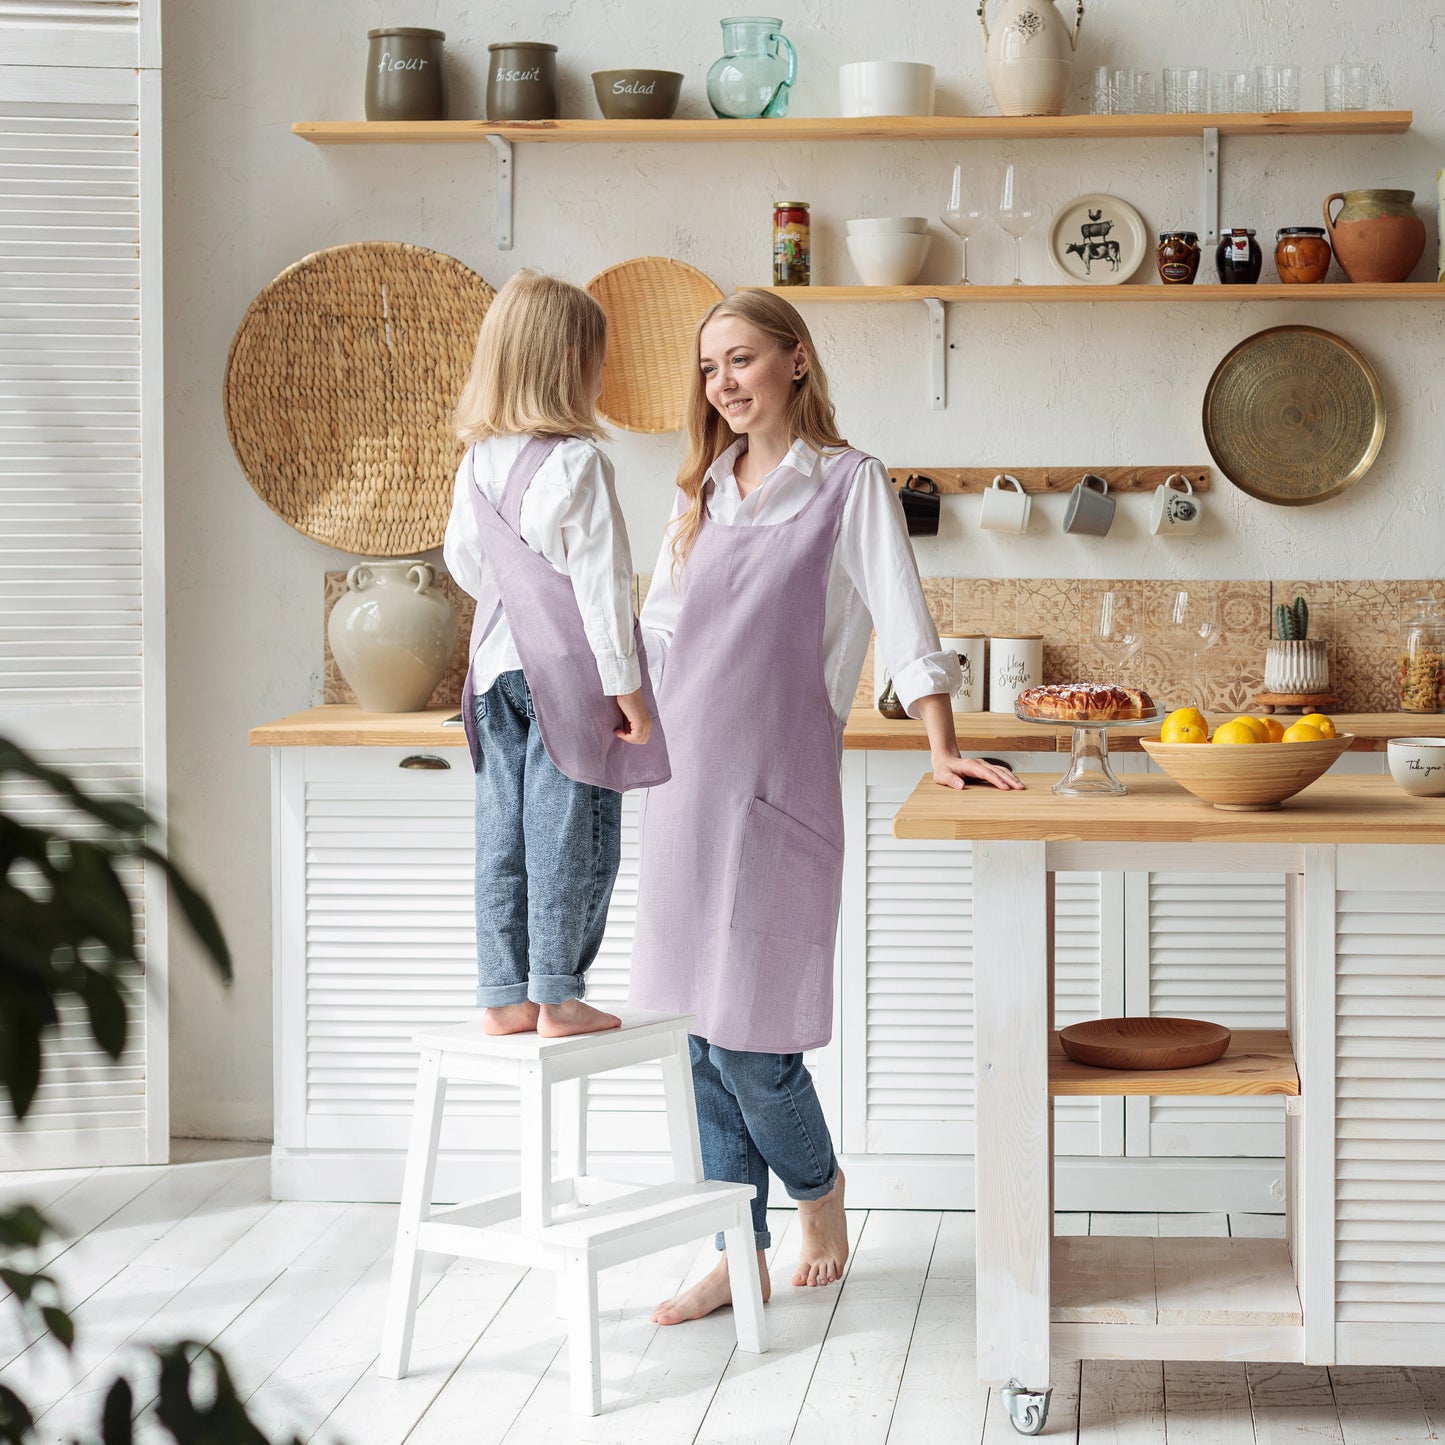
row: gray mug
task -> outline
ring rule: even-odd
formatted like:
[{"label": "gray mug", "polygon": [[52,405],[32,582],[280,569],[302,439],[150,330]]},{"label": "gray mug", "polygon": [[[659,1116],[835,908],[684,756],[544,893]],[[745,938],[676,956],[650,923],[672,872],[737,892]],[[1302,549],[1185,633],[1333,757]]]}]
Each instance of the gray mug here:
[{"label": "gray mug", "polygon": [[1116,500],[1108,494],[1109,487],[1106,480],[1096,474],[1085,474],[1072,491],[1064,523],[1064,529],[1067,533],[1103,537],[1109,532],[1116,510]]}]

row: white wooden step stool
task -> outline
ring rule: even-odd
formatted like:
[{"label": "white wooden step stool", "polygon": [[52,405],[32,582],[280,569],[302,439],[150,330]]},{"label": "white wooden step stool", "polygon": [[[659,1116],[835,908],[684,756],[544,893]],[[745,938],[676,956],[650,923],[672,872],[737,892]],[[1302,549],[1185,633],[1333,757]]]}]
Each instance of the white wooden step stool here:
[{"label": "white wooden step stool", "polygon": [[[755,1354],[767,1350],[751,1210],[754,1186],[703,1180],[687,1035],[695,1017],[619,1010],[621,1029],[556,1039],[528,1033],[495,1037],[484,1033],[480,1022],[418,1034],[420,1067],[400,1208],[398,1232],[379,1363],[380,1375],[400,1380],[407,1372],[423,1251],[550,1269],[558,1274],[559,1313],[567,1317],[573,1410],[595,1416],[601,1408],[597,1271],[719,1231],[725,1234],[738,1347]],[[521,1096],[521,1190],[433,1210],[431,1202],[446,1085],[450,1078],[517,1085]],[[652,1060],[661,1062],[674,1179],[663,1185],[638,1188],[587,1176],[587,1077]],[[552,1177],[553,1087],[559,1085],[558,1146],[560,1177]]]}]

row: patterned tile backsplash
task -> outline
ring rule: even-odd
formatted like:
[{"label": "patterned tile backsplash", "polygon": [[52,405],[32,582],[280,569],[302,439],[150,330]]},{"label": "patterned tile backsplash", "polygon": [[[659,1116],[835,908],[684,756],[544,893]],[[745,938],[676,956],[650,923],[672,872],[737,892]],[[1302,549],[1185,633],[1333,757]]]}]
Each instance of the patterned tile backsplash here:
[{"label": "patterned tile backsplash", "polygon": [[[1202,581],[1180,582],[1052,579],[976,579],[924,577],[925,595],[941,634],[960,635],[1025,630],[1043,634],[1045,683],[1116,678],[1142,686],[1171,706],[1185,701],[1190,690],[1190,656],[1170,646],[1164,625],[1173,594],[1181,585],[1215,603],[1221,639],[1199,657],[1199,688],[1207,710],[1240,711],[1250,707],[1262,686],[1265,649],[1272,635],[1273,605],[1303,594],[1311,609],[1310,634],[1328,643],[1333,690],[1340,696],[1336,711],[1392,712],[1398,706],[1395,671],[1399,641],[1414,598],[1432,596],[1445,603],[1445,581]],[[1091,635],[1099,595],[1110,588],[1131,590],[1139,601],[1148,641],[1122,669],[1114,669]],[[437,584],[459,611],[458,651],[429,705],[457,707],[465,671],[473,601],[443,575]],[[325,642],[325,619],[345,588],[345,572],[326,573],[322,625],[325,703],[355,701]],[[872,706],[876,698],[874,653],[871,647],[856,697],[857,706]],[[637,606],[645,598],[651,575],[635,578]]]}]

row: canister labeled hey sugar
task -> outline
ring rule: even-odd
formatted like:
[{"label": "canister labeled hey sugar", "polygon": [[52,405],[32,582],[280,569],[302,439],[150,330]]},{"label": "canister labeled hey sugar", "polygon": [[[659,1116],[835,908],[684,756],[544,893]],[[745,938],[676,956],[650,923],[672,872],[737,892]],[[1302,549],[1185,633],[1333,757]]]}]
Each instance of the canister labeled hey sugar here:
[{"label": "canister labeled hey sugar", "polygon": [[989,687],[988,712],[1014,713],[1016,699],[1022,691],[1042,683],[1042,637],[1038,633],[1008,636],[991,636],[989,640]]}]

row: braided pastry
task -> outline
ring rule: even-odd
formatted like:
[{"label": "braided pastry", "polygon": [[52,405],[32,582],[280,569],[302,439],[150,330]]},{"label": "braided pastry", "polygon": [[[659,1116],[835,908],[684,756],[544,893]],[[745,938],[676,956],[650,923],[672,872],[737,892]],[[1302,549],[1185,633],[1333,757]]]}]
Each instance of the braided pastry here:
[{"label": "braided pastry", "polygon": [[1142,689],[1113,684],[1079,683],[1032,687],[1021,693],[1016,702],[1018,714],[1026,717],[1075,723],[1122,721],[1150,717],[1157,711],[1153,699]]}]

